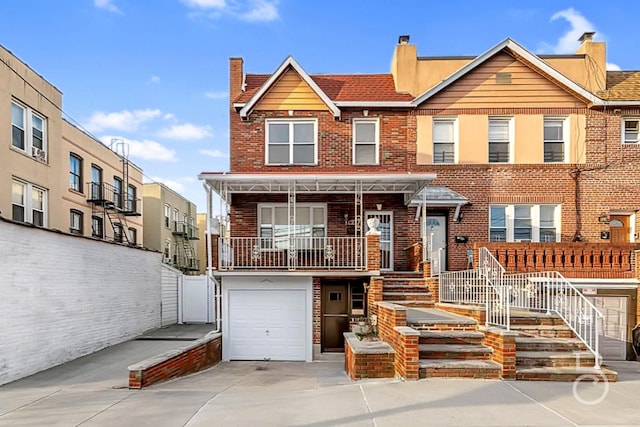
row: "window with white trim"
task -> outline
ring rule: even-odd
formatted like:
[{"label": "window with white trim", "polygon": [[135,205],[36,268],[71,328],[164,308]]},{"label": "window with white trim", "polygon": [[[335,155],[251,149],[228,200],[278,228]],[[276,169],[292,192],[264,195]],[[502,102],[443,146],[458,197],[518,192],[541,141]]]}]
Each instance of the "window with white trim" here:
[{"label": "window with white trim", "polygon": [[455,163],[456,128],[456,118],[438,118],[433,120],[433,163]]},{"label": "window with white trim", "polygon": [[170,228],[170,220],[171,206],[167,204],[165,204],[164,207],[164,226],[168,228]]},{"label": "window with white trim", "polygon": [[544,117],[544,124],[543,136],[544,140],[544,163],[555,162],[564,162],[565,158],[566,139],[567,135],[565,123],[567,119],[563,118]]},{"label": "window with white trim", "polygon": [[17,221],[28,222],[38,226],[46,227],[47,219],[46,211],[47,209],[47,190],[41,188],[27,182],[16,180],[12,180],[12,218]]},{"label": "window with white trim", "polygon": [[70,164],[70,178],[69,187],[70,189],[78,192],[82,192],[82,158],[75,154],[71,153],[69,158]]},{"label": "window with white trim", "polygon": [[46,136],[46,118],[30,108],[15,101],[12,101],[11,106],[12,142],[12,146],[42,160],[46,160],[47,141]]},{"label": "window with white trim", "polygon": [[493,242],[553,242],[560,241],[561,236],[560,232],[561,210],[560,205],[490,205],[489,210],[489,240]]},{"label": "window with white trim", "polygon": [[74,234],[82,234],[83,226],[83,214],[80,210],[70,209],[70,232]]},{"label": "window with white trim", "polygon": [[175,208],[174,207],[173,214],[173,230],[178,232],[180,219],[179,209]]},{"label": "window with white trim", "polygon": [[489,147],[488,160],[491,163],[508,163],[511,159],[510,155],[511,137],[512,133],[511,128],[512,118],[502,118],[504,117],[493,118],[489,117],[489,126],[488,143]]},{"label": "window with white trim", "polygon": [[375,165],[379,163],[379,119],[362,119],[358,118],[353,120],[353,164],[358,165]]},{"label": "window with white trim", "polygon": [[[259,237],[263,238],[262,243],[262,248],[288,249],[289,245],[289,226],[288,207],[285,203],[275,205],[259,205]],[[296,238],[296,247],[300,249],[312,247],[310,237],[326,237],[326,206],[321,204],[319,205],[303,205],[297,204],[295,214],[295,224],[291,230],[292,235]]]},{"label": "window with white trim", "polygon": [[622,135],[623,137],[622,142],[625,144],[638,144],[640,141],[640,119],[636,118],[623,118],[623,124]]},{"label": "window with white trim", "polygon": [[313,165],[317,163],[317,121],[304,119],[296,120],[279,120],[266,120],[265,125],[266,129],[265,133],[266,141],[266,164],[282,165],[291,164]]}]

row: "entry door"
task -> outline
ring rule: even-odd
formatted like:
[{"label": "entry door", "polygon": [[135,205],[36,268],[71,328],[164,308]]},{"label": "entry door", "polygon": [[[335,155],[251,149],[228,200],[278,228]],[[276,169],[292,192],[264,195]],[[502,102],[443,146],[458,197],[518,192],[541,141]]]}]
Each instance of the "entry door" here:
[{"label": "entry door", "polygon": [[[368,211],[366,214],[366,218],[378,218],[380,222],[380,225],[378,229],[381,233],[380,238],[381,271],[393,271],[393,215],[391,211]],[[366,231],[370,230],[369,229],[368,225],[366,225]]]},{"label": "entry door", "polygon": [[617,296],[605,297],[596,297],[590,298],[593,303],[603,314],[603,318],[599,320],[599,351],[603,358],[607,360],[625,360],[627,347],[627,297],[621,297]]},{"label": "entry door", "polygon": [[323,296],[322,305],[323,320],[322,325],[322,350],[328,352],[340,352],[344,351],[344,340],[343,333],[349,331],[348,302],[349,302],[348,285],[346,284],[334,284],[324,285],[322,289]]},{"label": "entry door", "polygon": [[615,244],[620,243],[630,243],[630,215],[610,215],[610,239],[611,243]]},{"label": "entry door", "polygon": [[447,245],[446,226],[446,216],[442,215],[430,215],[426,217],[426,232],[427,238],[431,245],[431,250],[433,255],[436,256],[436,251],[442,249],[438,258],[432,261],[432,270],[435,274],[446,270],[446,261],[447,257],[446,252]]}]

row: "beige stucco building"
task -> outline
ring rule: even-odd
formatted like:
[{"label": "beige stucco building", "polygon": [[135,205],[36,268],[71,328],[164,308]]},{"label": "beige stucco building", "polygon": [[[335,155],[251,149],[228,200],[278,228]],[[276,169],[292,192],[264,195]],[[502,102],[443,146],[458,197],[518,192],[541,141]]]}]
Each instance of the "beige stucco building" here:
[{"label": "beige stucco building", "polygon": [[[142,246],[142,207],[137,194],[142,185],[142,170],[122,156],[62,118],[62,92],[0,45],[0,129],[5,129],[6,137],[0,147],[0,215],[6,218],[72,233]],[[126,147],[118,143],[122,154],[126,154]]]},{"label": "beige stucco building", "polygon": [[200,239],[196,225],[196,218],[197,210],[196,205],[162,183],[155,182],[143,184],[143,202],[145,207],[143,218],[145,226],[144,231],[144,239],[146,247],[160,251],[164,253],[164,262],[189,274],[196,274],[199,270],[199,252],[194,242]]}]

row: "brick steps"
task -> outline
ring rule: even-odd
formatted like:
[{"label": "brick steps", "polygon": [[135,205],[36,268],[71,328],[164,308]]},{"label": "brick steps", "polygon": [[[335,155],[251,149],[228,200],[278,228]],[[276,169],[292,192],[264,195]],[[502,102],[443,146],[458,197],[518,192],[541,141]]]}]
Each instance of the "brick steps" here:
[{"label": "brick steps", "polygon": [[457,378],[490,379],[500,379],[501,373],[501,366],[497,363],[486,360],[461,360],[440,359],[436,360],[419,360],[419,375],[421,379],[432,378]]},{"label": "brick steps", "polygon": [[481,345],[484,339],[484,334],[480,332],[468,331],[441,331],[421,330],[420,333],[420,337],[419,342],[423,344],[441,344],[445,343],[454,344],[458,344]]},{"label": "brick steps", "polygon": [[551,314],[539,313],[531,312],[533,313],[523,313],[518,312],[510,314],[510,322],[512,326],[536,325],[555,326],[564,325],[564,322],[562,318],[556,315]]},{"label": "brick steps", "polygon": [[488,360],[494,351],[489,347],[483,345],[473,344],[419,344],[419,356],[421,360],[426,359],[436,359],[469,360]]},{"label": "brick steps", "polygon": [[396,304],[410,308],[434,308],[434,302],[426,300],[383,300],[386,302]]},{"label": "brick steps", "polygon": [[610,382],[615,382],[617,379],[617,373],[607,369],[597,369],[585,367],[578,368],[574,367],[535,367],[533,368],[526,368],[518,369],[516,373],[516,380],[534,381],[574,382],[583,375],[588,375],[584,379],[585,383],[593,382],[594,378],[591,375],[595,376],[599,381],[603,381],[603,375]]},{"label": "brick steps", "polygon": [[383,301],[400,300],[416,300],[433,302],[432,299],[432,294],[427,292],[391,292],[383,291]]},{"label": "brick steps", "polygon": [[433,308],[434,302],[429,287],[425,285],[425,281],[420,272],[416,273],[410,272],[394,272],[383,275],[382,296],[383,301],[400,305],[412,308]]},{"label": "brick steps", "polygon": [[385,279],[397,279],[395,278],[404,279],[423,279],[423,272],[398,271],[392,272],[384,272],[380,275]]},{"label": "brick steps", "polygon": [[583,351],[585,347],[583,343],[578,338],[550,338],[540,337],[520,336],[515,338],[518,351],[530,352],[541,351],[552,351],[559,352],[564,351],[568,352],[579,351]]},{"label": "brick steps", "polygon": [[516,355],[516,365],[518,369],[532,367],[574,367],[578,366],[585,367],[590,367],[594,366],[595,358],[592,353],[583,351],[579,352],[555,351],[521,351],[517,350]]},{"label": "brick steps", "polygon": [[477,321],[470,318],[464,319],[460,318],[458,319],[439,319],[435,320],[427,319],[422,319],[411,322],[410,327],[419,331],[460,331],[477,332]]},{"label": "brick steps", "polygon": [[559,338],[575,338],[573,331],[568,326],[560,325],[512,325],[511,329],[515,332],[517,332],[523,335],[536,337]]}]

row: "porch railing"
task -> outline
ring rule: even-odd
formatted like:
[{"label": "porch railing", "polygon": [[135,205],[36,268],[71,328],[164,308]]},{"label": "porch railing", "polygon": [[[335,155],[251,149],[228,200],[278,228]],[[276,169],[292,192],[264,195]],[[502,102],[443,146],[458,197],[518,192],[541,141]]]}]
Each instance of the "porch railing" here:
[{"label": "porch railing", "polygon": [[480,273],[486,280],[486,320],[487,325],[492,325],[507,328],[505,329],[510,330],[510,299],[508,293],[508,289],[503,285],[503,281],[505,274],[505,270],[501,265],[486,248],[479,249],[479,269]]},{"label": "porch railing", "polygon": [[439,279],[439,297],[441,302],[460,304],[484,305],[486,300],[486,282],[479,269],[468,270],[448,272],[441,273]]},{"label": "porch railing", "polygon": [[296,237],[290,238],[236,237],[222,238],[219,248],[219,267],[222,272],[236,269],[251,270],[316,270],[367,270],[367,249],[365,237]]}]

